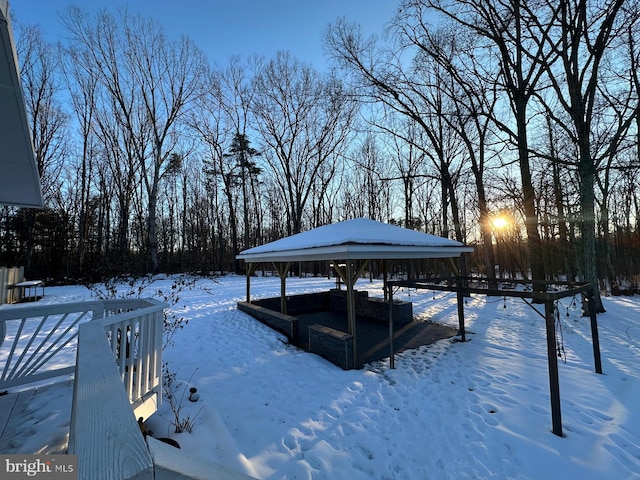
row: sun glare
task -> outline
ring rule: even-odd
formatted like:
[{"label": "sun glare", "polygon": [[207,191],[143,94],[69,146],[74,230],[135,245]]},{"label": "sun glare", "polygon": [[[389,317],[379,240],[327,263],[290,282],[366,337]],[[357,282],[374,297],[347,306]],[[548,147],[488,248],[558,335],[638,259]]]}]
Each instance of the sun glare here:
[{"label": "sun glare", "polygon": [[507,227],[509,223],[508,219],[502,216],[498,216],[493,218],[492,223],[495,229],[502,230]]}]

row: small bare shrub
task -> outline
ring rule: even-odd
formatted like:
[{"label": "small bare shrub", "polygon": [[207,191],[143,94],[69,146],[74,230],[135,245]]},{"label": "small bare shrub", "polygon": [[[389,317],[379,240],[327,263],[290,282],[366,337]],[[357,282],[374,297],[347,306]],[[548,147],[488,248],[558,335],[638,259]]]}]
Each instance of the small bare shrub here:
[{"label": "small bare shrub", "polygon": [[152,296],[168,304],[168,308],[163,310],[164,319],[163,324],[163,349],[173,344],[173,336],[187,324],[188,320],[176,313],[180,306],[181,296],[184,291],[194,287],[197,278],[190,275],[184,274],[171,277],[172,283],[169,288],[152,287],[157,278],[150,276],[119,276],[106,279],[100,283],[87,284],[87,288],[100,300],[120,298],[124,299],[131,298],[136,298]]},{"label": "small bare shrub", "polygon": [[192,418],[190,414],[183,415],[182,410],[185,397],[189,391],[187,387],[190,383],[194,373],[190,377],[188,382],[183,382],[176,380],[177,372],[170,371],[168,362],[163,362],[163,396],[168,402],[173,415],[172,419],[166,419],[170,424],[174,426],[174,433],[186,432],[191,433],[195,425],[195,421],[202,410],[203,405]]}]

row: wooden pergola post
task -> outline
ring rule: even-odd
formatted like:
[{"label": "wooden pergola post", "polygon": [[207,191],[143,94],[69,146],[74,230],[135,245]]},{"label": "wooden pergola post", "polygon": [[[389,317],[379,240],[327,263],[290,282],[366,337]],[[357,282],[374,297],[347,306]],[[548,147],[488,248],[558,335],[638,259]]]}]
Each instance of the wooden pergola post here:
[{"label": "wooden pergola post", "polygon": [[554,304],[553,300],[545,299],[545,317],[547,344],[548,364],[550,391],[550,395],[552,419],[552,430],[555,435],[563,437],[562,429],[560,393],[557,354],[557,348],[555,336],[555,325]]},{"label": "wooden pergola post", "polygon": [[346,278],[345,282],[347,290],[347,315],[348,319],[349,333],[353,335],[353,351],[354,367],[358,367],[357,358],[357,344],[356,321],[355,307],[354,288],[354,282],[351,262],[347,261],[346,264]]},{"label": "wooden pergola post", "polygon": [[459,333],[461,337],[461,341],[466,342],[465,318],[464,317],[464,293],[462,287],[462,282],[461,277],[457,277],[457,287],[456,291],[457,301],[457,305],[459,328]]},{"label": "wooden pergola post", "polygon": [[594,359],[595,373],[602,374],[602,369],[598,329],[596,308],[595,307],[595,300],[593,290],[589,290],[587,298],[590,319]]},{"label": "wooden pergola post", "polygon": [[385,259],[377,261],[378,267],[381,271],[383,275],[383,287],[384,301],[388,301],[388,292],[387,288],[388,276],[389,265],[392,264],[392,261],[388,261]]},{"label": "wooden pergola post", "polygon": [[252,264],[248,264],[246,270],[246,301],[247,303],[251,303],[251,297],[250,293],[251,289],[251,285],[250,276],[251,278],[250,269],[250,265]]}]

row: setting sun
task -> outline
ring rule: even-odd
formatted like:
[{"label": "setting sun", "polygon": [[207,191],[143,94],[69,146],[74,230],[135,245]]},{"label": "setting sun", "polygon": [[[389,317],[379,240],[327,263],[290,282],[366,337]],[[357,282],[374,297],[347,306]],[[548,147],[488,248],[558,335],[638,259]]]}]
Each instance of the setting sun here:
[{"label": "setting sun", "polygon": [[502,216],[498,216],[493,218],[492,223],[494,227],[495,228],[499,230],[505,229],[508,225],[509,221],[506,217]]}]

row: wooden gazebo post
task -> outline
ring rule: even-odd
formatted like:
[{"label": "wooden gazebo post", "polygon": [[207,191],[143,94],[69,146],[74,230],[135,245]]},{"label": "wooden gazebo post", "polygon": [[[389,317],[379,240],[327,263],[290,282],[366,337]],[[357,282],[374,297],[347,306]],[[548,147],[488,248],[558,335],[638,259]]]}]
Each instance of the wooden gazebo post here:
[{"label": "wooden gazebo post", "polygon": [[334,268],[339,276],[345,283],[347,291],[347,309],[348,331],[353,337],[353,356],[354,368],[358,366],[357,340],[356,323],[356,315],[354,285],[358,278],[369,263],[369,260],[365,260],[359,267],[354,270],[351,261],[346,260],[344,270],[338,261],[333,261]]},{"label": "wooden gazebo post", "polygon": [[457,266],[453,258],[445,258],[445,264],[449,266],[456,278],[456,288],[455,288],[457,299],[457,308],[459,328],[459,332],[462,342],[466,342],[466,334],[464,314],[464,298],[465,292],[464,290],[467,285],[461,274],[462,269],[460,268],[462,259],[462,254],[458,259],[458,264]]},{"label": "wooden gazebo post", "polygon": [[349,333],[353,335],[353,364],[356,369],[358,365],[357,360],[357,338],[355,305],[354,290],[354,282],[351,262],[347,261],[346,264],[346,278],[345,282],[347,290],[347,315],[348,319]]},{"label": "wooden gazebo post", "polygon": [[281,313],[285,314],[287,313],[286,300],[286,279],[290,265],[290,262],[273,262],[274,267],[278,273],[280,280],[281,287],[280,290],[280,294],[281,306],[280,304]]},{"label": "wooden gazebo post", "polygon": [[246,301],[247,303],[251,303],[251,295],[250,297],[251,283],[250,278],[255,272],[257,267],[257,263],[246,263]]},{"label": "wooden gazebo post", "polygon": [[390,368],[395,370],[395,362],[394,339],[394,330],[393,307],[393,286],[388,285],[385,290],[388,299],[389,305],[389,338],[390,360]]}]

